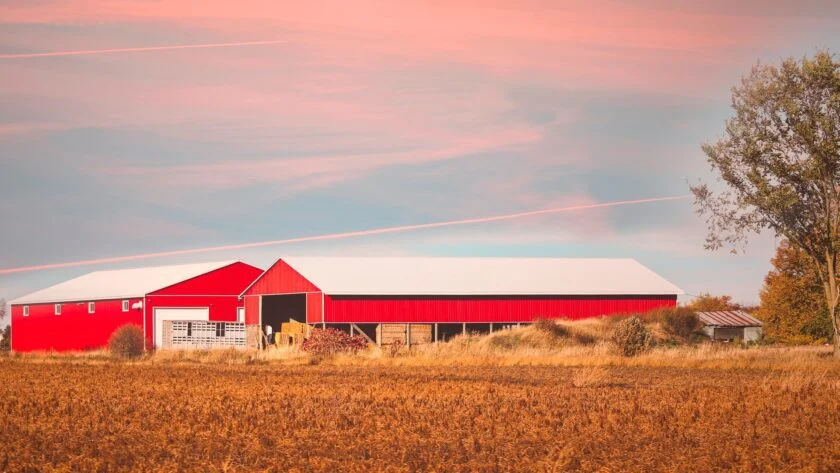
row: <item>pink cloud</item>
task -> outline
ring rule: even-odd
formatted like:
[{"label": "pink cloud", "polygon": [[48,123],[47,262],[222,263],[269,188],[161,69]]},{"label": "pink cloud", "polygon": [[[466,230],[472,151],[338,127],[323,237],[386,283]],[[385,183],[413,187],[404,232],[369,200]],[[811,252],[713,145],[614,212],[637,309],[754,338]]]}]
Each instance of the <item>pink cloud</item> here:
[{"label": "pink cloud", "polygon": [[493,135],[463,138],[443,147],[420,149],[398,152],[309,156],[255,160],[244,160],[155,167],[126,167],[108,168],[94,171],[110,178],[126,178],[128,183],[153,179],[157,185],[178,187],[189,186],[204,188],[225,189],[270,182],[287,182],[286,191],[298,191],[358,178],[378,169],[390,166],[419,164],[458,158],[490,150],[506,149],[531,143],[539,139],[541,135],[537,130],[522,128],[518,129],[501,130]]},{"label": "pink cloud", "polygon": [[[352,3],[321,1],[287,3],[246,0],[239,2],[203,2],[199,8],[194,1],[180,0],[129,5],[111,0],[89,0],[70,6],[59,2],[0,6],[0,17],[19,22],[155,22],[162,25],[180,24],[218,35],[225,41],[288,40],[301,52],[322,63],[365,64],[468,64],[504,77],[528,75],[533,79],[571,87],[609,87],[675,92],[690,87],[708,87],[710,67],[718,70],[729,66],[749,49],[784,40],[778,36],[779,19],[733,13],[704,13],[699,9],[658,8],[599,2],[559,2],[536,8],[520,2],[498,2],[480,5],[469,2],[356,2]],[[109,46],[98,43],[76,44],[82,51]],[[277,38],[277,30],[283,31],[283,38]],[[143,46],[122,44],[117,47]]]}]

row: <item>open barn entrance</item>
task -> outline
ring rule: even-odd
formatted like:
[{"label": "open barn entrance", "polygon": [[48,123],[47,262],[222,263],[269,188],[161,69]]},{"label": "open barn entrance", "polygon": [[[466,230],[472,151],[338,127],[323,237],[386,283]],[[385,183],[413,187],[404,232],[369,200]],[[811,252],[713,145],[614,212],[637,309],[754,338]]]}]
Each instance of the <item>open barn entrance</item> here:
[{"label": "open barn entrance", "polygon": [[289,294],[287,295],[262,296],[262,327],[263,333],[266,333],[266,327],[271,326],[273,334],[281,331],[281,324],[294,320],[301,323],[306,323],[306,294]]}]

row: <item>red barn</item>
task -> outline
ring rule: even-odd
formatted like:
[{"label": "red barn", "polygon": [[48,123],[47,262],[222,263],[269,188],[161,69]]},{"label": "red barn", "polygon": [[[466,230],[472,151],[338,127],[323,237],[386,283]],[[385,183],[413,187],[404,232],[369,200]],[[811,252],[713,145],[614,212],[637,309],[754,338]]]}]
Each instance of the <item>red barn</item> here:
[{"label": "red barn", "polygon": [[349,327],[370,334],[381,324],[434,324],[436,334],[439,324],[445,332],[470,329],[485,330],[498,326],[531,322],[540,317],[577,319],[605,315],[647,311],[658,307],[674,307],[681,290],[633,259],[495,258],[348,258],[293,257],[279,260],[243,292],[246,325],[263,329],[270,324],[276,332],[278,325],[291,319],[306,323]]},{"label": "red barn", "polygon": [[102,348],[116,329],[127,324],[135,324],[144,328],[147,347],[160,345],[162,320],[236,321],[243,317],[239,295],[263,270],[241,262],[230,262],[191,264],[93,272],[11,301],[12,350],[18,352],[49,350],[62,351],[75,351]]}]

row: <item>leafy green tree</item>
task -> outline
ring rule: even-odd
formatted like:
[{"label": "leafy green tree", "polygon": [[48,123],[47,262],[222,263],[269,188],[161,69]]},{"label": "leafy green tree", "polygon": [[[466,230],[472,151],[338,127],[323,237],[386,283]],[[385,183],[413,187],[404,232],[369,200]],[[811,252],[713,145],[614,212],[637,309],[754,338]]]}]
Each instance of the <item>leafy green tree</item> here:
[{"label": "leafy green tree", "polygon": [[837,309],[840,296],[837,275],[840,246],[840,64],[828,51],[820,51],[813,58],[785,59],[780,66],[757,65],[732,93],[732,106],[736,114],[727,121],[725,134],[719,141],[702,146],[709,163],[726,188],[715,192],[704,182],[692,187],[698,214],[705,216],[709,232],[705,247],[714,250],[729,245],[734,251],[746,244],[750,234],[768,230],[787,239],[807,256],[820,282],[834,334],[834,355],[840,358],[840,316]]},{"label": "leafy green tree", "polygon": [[784,240],[779,246],[772,261],[774,268],[767,274],[761,294],[761,304],[756,316],[764,322],[764,335],[771,340],[787,343],[823,343],[833,338],[831,321],[829,319],[821,282],[805,253]]},{"label": "leafy green tree", "polygon": [[696,312],[727,311],[738,310],[742,307],[738,304],[733,302],[732,297],[728,295],[714,296],[709,293],[702,293],[685,305],[686,308]]}]

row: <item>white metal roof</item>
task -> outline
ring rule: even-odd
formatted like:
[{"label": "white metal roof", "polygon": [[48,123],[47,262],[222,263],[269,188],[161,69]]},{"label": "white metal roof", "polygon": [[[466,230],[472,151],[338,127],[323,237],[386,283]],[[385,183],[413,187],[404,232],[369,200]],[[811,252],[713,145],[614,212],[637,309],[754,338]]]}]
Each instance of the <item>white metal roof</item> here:
[{"label": "white metal roof", "polygon": [[118,299],[134,297],[142,297],[147,294],[230,265],[237,261],[227,261],[225,262],[204,263],[99,271],[93,272],[58,284],[11,301],[15,305],[25,304],[52,303],[66,301],[80,301]]},{"label": "white metal roof", "polygon": [[683,294],[682,290],[633,259],[523,258],[439,258],[416,257],[356,258],[290,257],[283,260],[327,294],[336,295],[674,295]]}]

